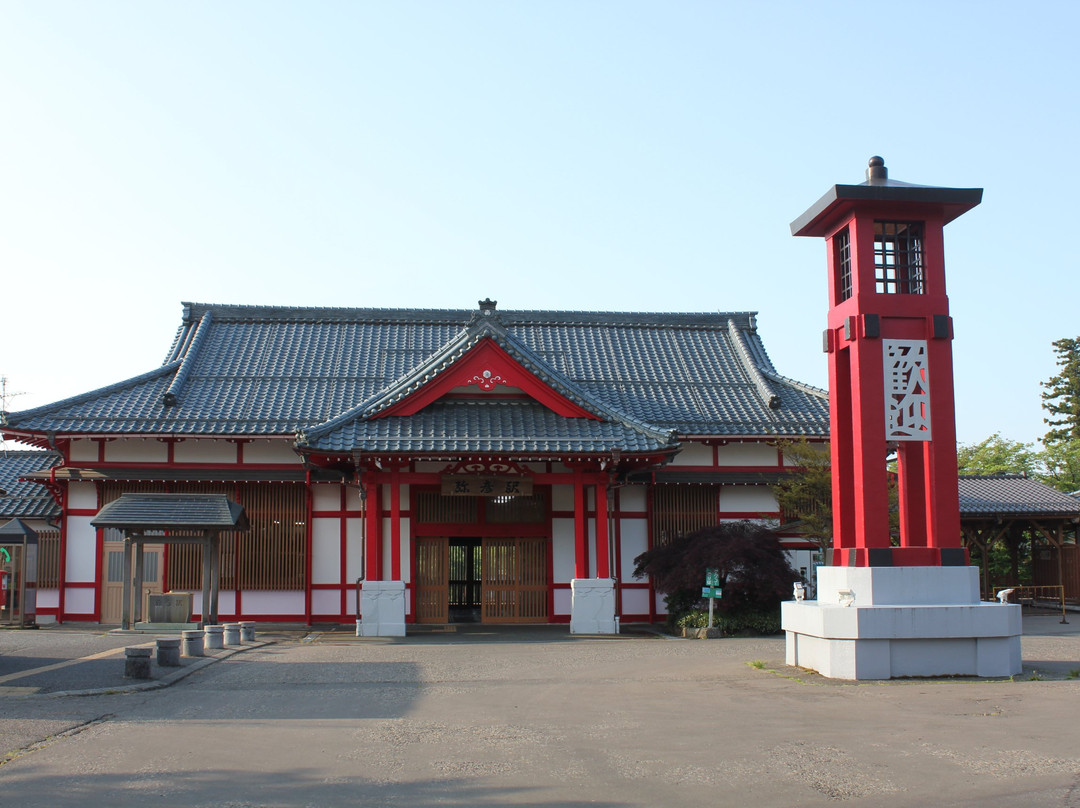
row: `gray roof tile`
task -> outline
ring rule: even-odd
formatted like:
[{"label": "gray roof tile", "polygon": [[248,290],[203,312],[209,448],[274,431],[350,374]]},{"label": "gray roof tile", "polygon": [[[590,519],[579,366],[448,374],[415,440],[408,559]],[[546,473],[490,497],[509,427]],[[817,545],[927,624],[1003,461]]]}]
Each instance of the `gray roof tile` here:
[{"label": "gray roof tile", "polygon": [[1036,480],[1018,475],[963,475],[958,479],[961,517],[988,516],[1080,516],[1080,500]]}]

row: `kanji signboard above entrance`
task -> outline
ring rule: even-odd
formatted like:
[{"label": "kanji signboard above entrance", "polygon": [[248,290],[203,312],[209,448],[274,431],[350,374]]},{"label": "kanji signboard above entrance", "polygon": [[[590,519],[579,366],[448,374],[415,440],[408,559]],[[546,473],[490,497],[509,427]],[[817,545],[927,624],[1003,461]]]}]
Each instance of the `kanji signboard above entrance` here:
[{"label": "kanji signboard above entrance", "polygon": [[442,477],[441,492],[444,496],[469,496],[492,497],[515,496],[532,496],[532,479],[518,476],[447,475]]}]

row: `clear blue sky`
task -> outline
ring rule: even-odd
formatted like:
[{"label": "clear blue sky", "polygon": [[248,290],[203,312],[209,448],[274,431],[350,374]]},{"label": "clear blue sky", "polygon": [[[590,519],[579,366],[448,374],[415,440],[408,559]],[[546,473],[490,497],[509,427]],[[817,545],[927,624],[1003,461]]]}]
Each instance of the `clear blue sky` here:
[{"label": "clear blue sky", "polygon": [[1051,341],[1080,334],[1077,233],[1080,143],[1080,3],[912,2],[892,6],[850,2],[252,2],[58,2],[0,1],[0,264],[3,304],[0,374],[8,378],[11,411],[33,407],[142,373],[160,364],[181,319],[181,301],[291,305],[467,307],[488,296],[503,308],[664,311],[756,310],[763,338],[780,373],[825,388],[827,363],[820,349],[826,304],[824,244],[790,236],[789,224],[833,184],[862,182],[868,157],[883,154],[894,180],[985,189],[984,203],[946,229],[946,261],[954,317],[958,438],[971,443],[995,432],[1027,442],[1044,434],[1039,383],[1055,372]]}]

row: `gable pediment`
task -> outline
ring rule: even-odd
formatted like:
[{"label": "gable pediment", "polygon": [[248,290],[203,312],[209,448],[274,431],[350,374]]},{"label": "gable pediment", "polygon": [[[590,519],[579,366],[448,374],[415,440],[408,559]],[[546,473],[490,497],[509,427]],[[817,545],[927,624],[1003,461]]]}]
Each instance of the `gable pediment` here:
[{"label": "gable pediment", "polygon": [[463,353],[426,374],[421,384],[408,392],[393,403],[371,414],[372,418],[414,415],[428,405],[445,397],[487,399],[511,397],[532,399],[563,417],[599,419],[599,416],[572,400],[552,383],[542,379],[490,336],[483,337]]}]

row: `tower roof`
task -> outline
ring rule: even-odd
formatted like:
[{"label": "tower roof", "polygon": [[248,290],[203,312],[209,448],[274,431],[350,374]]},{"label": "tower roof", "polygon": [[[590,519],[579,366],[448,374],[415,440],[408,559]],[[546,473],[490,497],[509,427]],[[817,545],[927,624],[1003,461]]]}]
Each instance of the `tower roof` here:
[{"label": "tower roof", "polygon": [[953,188],[919,185],[889,179],[883,158],[876,156],[870,159],[867,171],[867,181],[857,185],[835,185],[790,225],[793,236],[825,237],[857,205],[865,209],[877,207],[895,209],[895,205],[916,205],[940,213],[946,225],[981,202],[983,188]]}]

